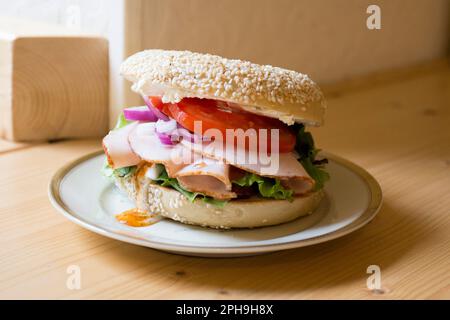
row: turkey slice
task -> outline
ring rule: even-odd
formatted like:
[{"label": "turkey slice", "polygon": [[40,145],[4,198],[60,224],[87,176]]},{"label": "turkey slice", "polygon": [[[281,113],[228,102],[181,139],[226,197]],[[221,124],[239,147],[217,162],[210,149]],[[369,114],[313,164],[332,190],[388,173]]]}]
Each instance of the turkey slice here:
[{"label": "turkey slice", "polygon": [[230,166],[222,161],[204,157],[205,158],[198,159],[193,163],[186,166],[174,173],[174,177],[180,180],[181,177],[196,176],[209,176],[214,178],[218,180],[223,183],[227,190],[231,190],[232,185],[229,176],[229,168]]},{"label": "turkey slice", "polygon": [[190,176],[179,176],[177,179],[181,186],[187,190],[194,192],[199,192],[208,196],[210,196],[216,199],[224,200],[233,198],[237,197],[236,193],[229,191],[224,183],[220,180],[212,176],[202,175],[192,175]]},{"label": "turkey slice", "polygon": [[251,151],[227,145],[223,146],[222,142],[202,142],[194,143],[182,139],[181,143],[192,150],[205,156],[221,160],[240,169],[263,176],[285,179],[292,178],[298,178],[310,181],[313,185],[313,181],[301,164],[298,161],[294,153],[274,153],[270,155],[261,155],[256,151]]},{"label": "turkey slice", "polygon": [[109,165],[114,169],[136,165],[140,162],[140,158],[134,153],[130,146],[128,138],[130,133],[137,127],[137,123],[132,123],[128,125],[119,129],[112,130],[104,137],[103,142],[103,146]]},{"label": "turkey slice", "polygon": [[231,191],[231,182],[229,179],[229,165],[220,160],[204,157],[198,154],[195,154],[189,149],[180,144],[170,145],[165,145],[161,143],[154,130],[154,123],[142,123],[137,126],[131,132],[129,136],[129,140],[132,150],[142,159],[150,163],[159,163],[164,164],[169,177],[176,178],[182,187],[191,192],[200,192],[206,195],[219,199],[229,199],[237,196]]},{"label": "turkey slice", "polygon": [[299,178],[293,178],[285,180],[281,180],[281,184],[286,188],[294,191],[294,195],[302,195],[312,191],[313,187],[313,185],[311,185],[310,181],[305,179]]},{"label": "turkey slice", "polygon": [[172,177],[175,172],[185,166],[181,158],[183,149],[179,144],[171,145],[163,145],[155,133],[155,123],[139,123],[130,133],[128,138],[132,151],[142,159],[150,163],[157,163],[164,164],[170,177]]}]

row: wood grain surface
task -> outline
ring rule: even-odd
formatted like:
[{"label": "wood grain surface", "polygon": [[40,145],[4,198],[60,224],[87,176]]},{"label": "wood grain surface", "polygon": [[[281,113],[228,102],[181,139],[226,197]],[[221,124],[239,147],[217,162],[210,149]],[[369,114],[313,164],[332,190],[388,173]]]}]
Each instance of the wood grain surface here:
[{"label": "wood grain surface", "polygon": [[[178,298],[261,299],[333,298],[380,299],[423,298],[450,299],[450,69],[447,63],[441,63],[426,72],[409,73],[407,77],[380,78],[376,81],[368,80],[350,89],[327,89],[329,108],[325,127],[314,130],[318,145],[324,149],[345,157],[364,167],[378,179],[384,192],[384,204],[378,216],[366,227],[346,237],[314,246],[248,258],[210,259],[179,256],[123,243],[94,234],[66,220],[52,208],[47,197],[47,185],[53,173],[66,162],[100,148],[99,140],[67,141],[16,148],[0,153],[1,174],[0,186],[0,298],[106,298],[169,299]],[[382,290],[374,293],[366,288],[367,267],[373,264],[381,267]],[[82,287],[79,291],[66,288],[67,269],[71,264],[81,267]]]},{"label": "wood grain surface", "polygon": [[0,136],[12,141],[44,141],[64,138],[101,137],[107,132],[109,125],[109,100],[108,43],[105,38],[72,33],[61,27],[50,27],[24,20],[0,18]]}]

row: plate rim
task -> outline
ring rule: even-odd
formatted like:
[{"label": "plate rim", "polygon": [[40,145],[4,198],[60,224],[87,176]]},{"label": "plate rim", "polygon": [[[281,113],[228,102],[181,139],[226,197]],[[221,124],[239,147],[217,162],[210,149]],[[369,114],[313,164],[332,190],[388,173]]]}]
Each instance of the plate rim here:
[{"label": "plate rim", "polygon": [[101,235],[124,242],[166,251],[186,253],[219,254],[246,254],[277,251],[302,247],[325,242],[339,238],[351,233],[363,227],[374,218],[381,208],[383,196],[381,187],[377,181],[371,174],[361,167],[346,159],[329,152],[321,151],[321,154],[348,169],[359,176],[366,184],[369,190],[370,198],[369,204],[366,209],[356,220],[345,226],[329,233],[305,239],[281,243],[271,244],[242,246],[238,247],[231,246],[215,247],[208,247],[174,244],[170,244],[163,242],[141,238],[130,234],[121,234],[99,225],[89,222],[66,206],[60,195],[60,187],[61,183],[68,172],[78,165],[102,154],[104,150],[99,150],[87,154],[69,162],[57,170],[52,177],[48,185],[48,195],[51,203],[57,211],[69,220],[86,229]]}]

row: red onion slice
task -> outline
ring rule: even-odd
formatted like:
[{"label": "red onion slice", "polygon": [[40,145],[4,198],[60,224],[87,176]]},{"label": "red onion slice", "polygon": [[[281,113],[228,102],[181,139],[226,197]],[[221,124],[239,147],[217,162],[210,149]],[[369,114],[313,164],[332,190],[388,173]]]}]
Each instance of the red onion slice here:
[{"label": "red onion slice", "polygon": [[159,139],[162,144],[167,145],[173,145],[172,137],[170,135],[163,133],[161,133],[157,131],[155,131],[155,132]]},{"label": "red onion slice", "polygon": [[164,114],[159,110],[155,107],[153,106],[151,102],[147,96],[143,96],[143,98],[145,102],[148,107],[155,115],[158,119],[165,120],[165,121],[169,120],[169,117]]},{"label": "red onion slice", "polygon": [[132,107],[126,108],[123,110],[124,116],[126,120],[135,121],[142,121],[153,122],[157,120],[158,119],[154,113],[146,106],[139,106],[137,107]]}]

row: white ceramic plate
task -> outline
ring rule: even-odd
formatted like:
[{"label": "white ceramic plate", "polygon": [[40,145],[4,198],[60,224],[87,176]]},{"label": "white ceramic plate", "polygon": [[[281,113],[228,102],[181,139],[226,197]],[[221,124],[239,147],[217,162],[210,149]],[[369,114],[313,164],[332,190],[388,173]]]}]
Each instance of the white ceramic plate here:
[{"label": "white ceramic plate", "polygon": [[114,239],[179,254],[201,256],[219,257],[251,255],[311,245],[331,240],[343,236],[360,228],[369,222],[377,213],[381,205],[382,197],[381,188],[374,178],[363,169],[346,160],[331,154],[323,153],[330,161],[327,167],[331,177],[325,188],[326,195],[320,206],[313,214],[282,225],[254,229],[218,230],[186,225],[166,219],[147,227],[134,228],[120,223],[115,219],[115,215],[133,207],[133,203],[115,187],[113,183],[101,175],[100,170],[105,159],[101,151],[80,158],[60,169],[52,179],[49,189],[49,197],[55,208],[70,220],[89,230]]}]

